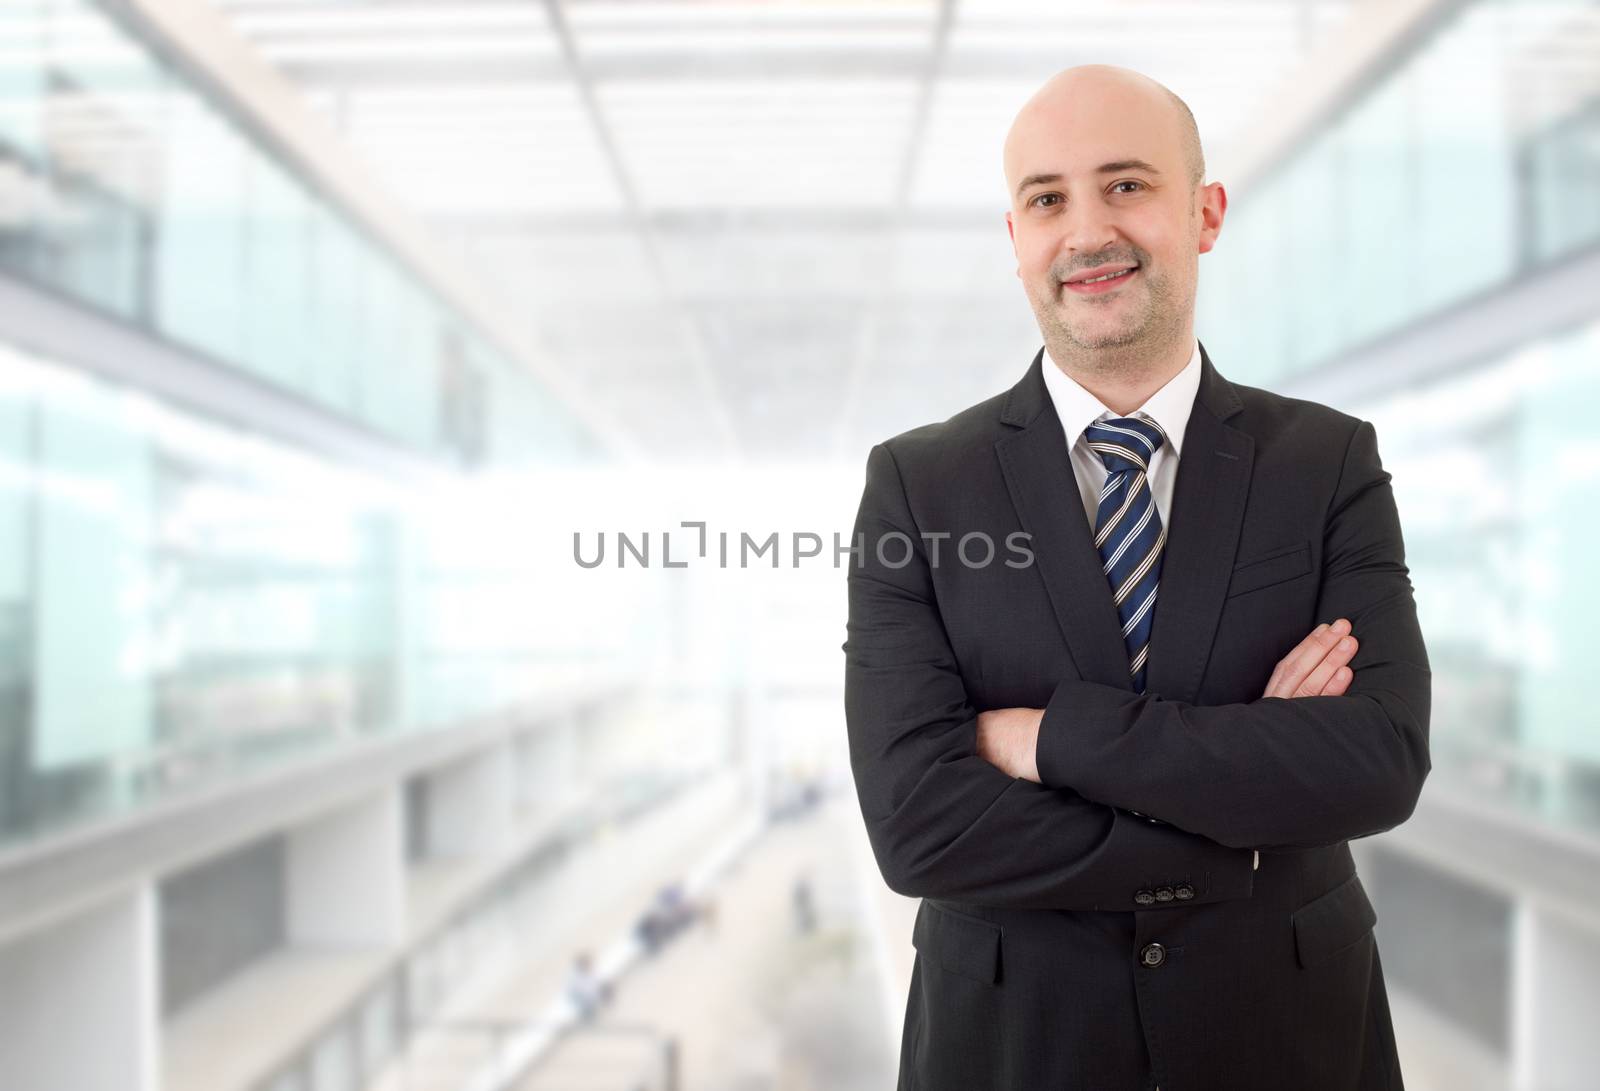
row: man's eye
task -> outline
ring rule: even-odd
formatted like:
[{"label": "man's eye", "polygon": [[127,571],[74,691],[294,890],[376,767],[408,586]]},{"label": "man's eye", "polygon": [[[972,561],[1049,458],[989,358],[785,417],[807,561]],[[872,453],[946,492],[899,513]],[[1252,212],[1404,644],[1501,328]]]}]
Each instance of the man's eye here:
[{"label": "man's eye", "polygon": [[1113,188],[1121,186],[1133,186],[1143,188],[1143,183],[1133,180],[1125,180],[1114,183]]},{"label": "man's eye", "polygon": [[1051,199],[1059,201],[1060,195],[1052,193],[1047,193],[1034,197],[1031,203],[1041,207],[1045,207],[1040,203]]}]

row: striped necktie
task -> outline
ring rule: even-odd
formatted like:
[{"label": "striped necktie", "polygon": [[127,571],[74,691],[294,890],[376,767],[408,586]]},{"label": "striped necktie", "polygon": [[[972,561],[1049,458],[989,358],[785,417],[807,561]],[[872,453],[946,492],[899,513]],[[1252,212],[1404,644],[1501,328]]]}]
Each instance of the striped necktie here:
[{"label": "striped necktie", "polygon": [[1142,694],[1145,690],[1149,642],[1166,533],[1148,481],[1149,464],[1166,437],[1160,426],[1146,416],[1104,419],[1088,426],[1085,433],[1089,446],[1106,466],[1109,475],[1100,493],[1095,538],[1122,625],[1133,690]]}]

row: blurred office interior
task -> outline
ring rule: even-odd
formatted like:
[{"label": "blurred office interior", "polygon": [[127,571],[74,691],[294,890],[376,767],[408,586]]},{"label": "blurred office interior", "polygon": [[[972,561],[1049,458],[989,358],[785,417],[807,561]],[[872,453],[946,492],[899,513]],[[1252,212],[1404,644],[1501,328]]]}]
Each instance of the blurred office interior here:
[{"label": "blurred office interior", "polygon": [[1374,906],[1408,1087],[1416,1091],[1590,1091],[1600,1048],[1600,714],[1583,694],[1600,500],[1600,5],[1592,0],[774,0],[0,0],[0,1086],[26,1091],[805,1091],[892,1086],[917,905],[886,890],[867,850],[849,776],[841,694],[846,540],[871,444],[1005,390],[1040,346],[1005,233],[1000,144],[1014,110],[1054,70],[1096,60],[1144,70],[1187,99],[1231,204],[1218,248],[1202,258],[1197,333],[1225,377],[1324,402],[1374,422],[1393,481],[1435,678],[1431,778],[1409,823],[1352,845]]}]

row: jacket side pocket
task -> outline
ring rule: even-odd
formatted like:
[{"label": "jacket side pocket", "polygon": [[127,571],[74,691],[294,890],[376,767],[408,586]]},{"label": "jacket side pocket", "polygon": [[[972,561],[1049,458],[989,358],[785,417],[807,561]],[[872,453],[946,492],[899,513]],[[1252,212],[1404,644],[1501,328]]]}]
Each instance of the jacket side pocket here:
[{"label": "jacket side pocket", "polygon": [[998,982],[1000,974],[1002,926],[946,908],[924,898],[920,905],[914,925],[912,939],[915,948],[945,970],[987,984]]}]

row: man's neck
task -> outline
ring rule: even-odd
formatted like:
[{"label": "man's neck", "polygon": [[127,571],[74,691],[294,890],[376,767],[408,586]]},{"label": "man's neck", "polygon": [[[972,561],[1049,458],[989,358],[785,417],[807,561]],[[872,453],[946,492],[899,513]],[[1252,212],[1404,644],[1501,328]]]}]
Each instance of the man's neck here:
[{"label": "man's neck", "polygon": [[1086,350],[1077,346],[1049,346],[1048,356],[1066,375],[1096,397],[1102,404],[1120,416],[1129,416],[1187,366],[1195,350],[1194,335],[1190,332],[1175,342],[1159,350],[1139,347]]}]

